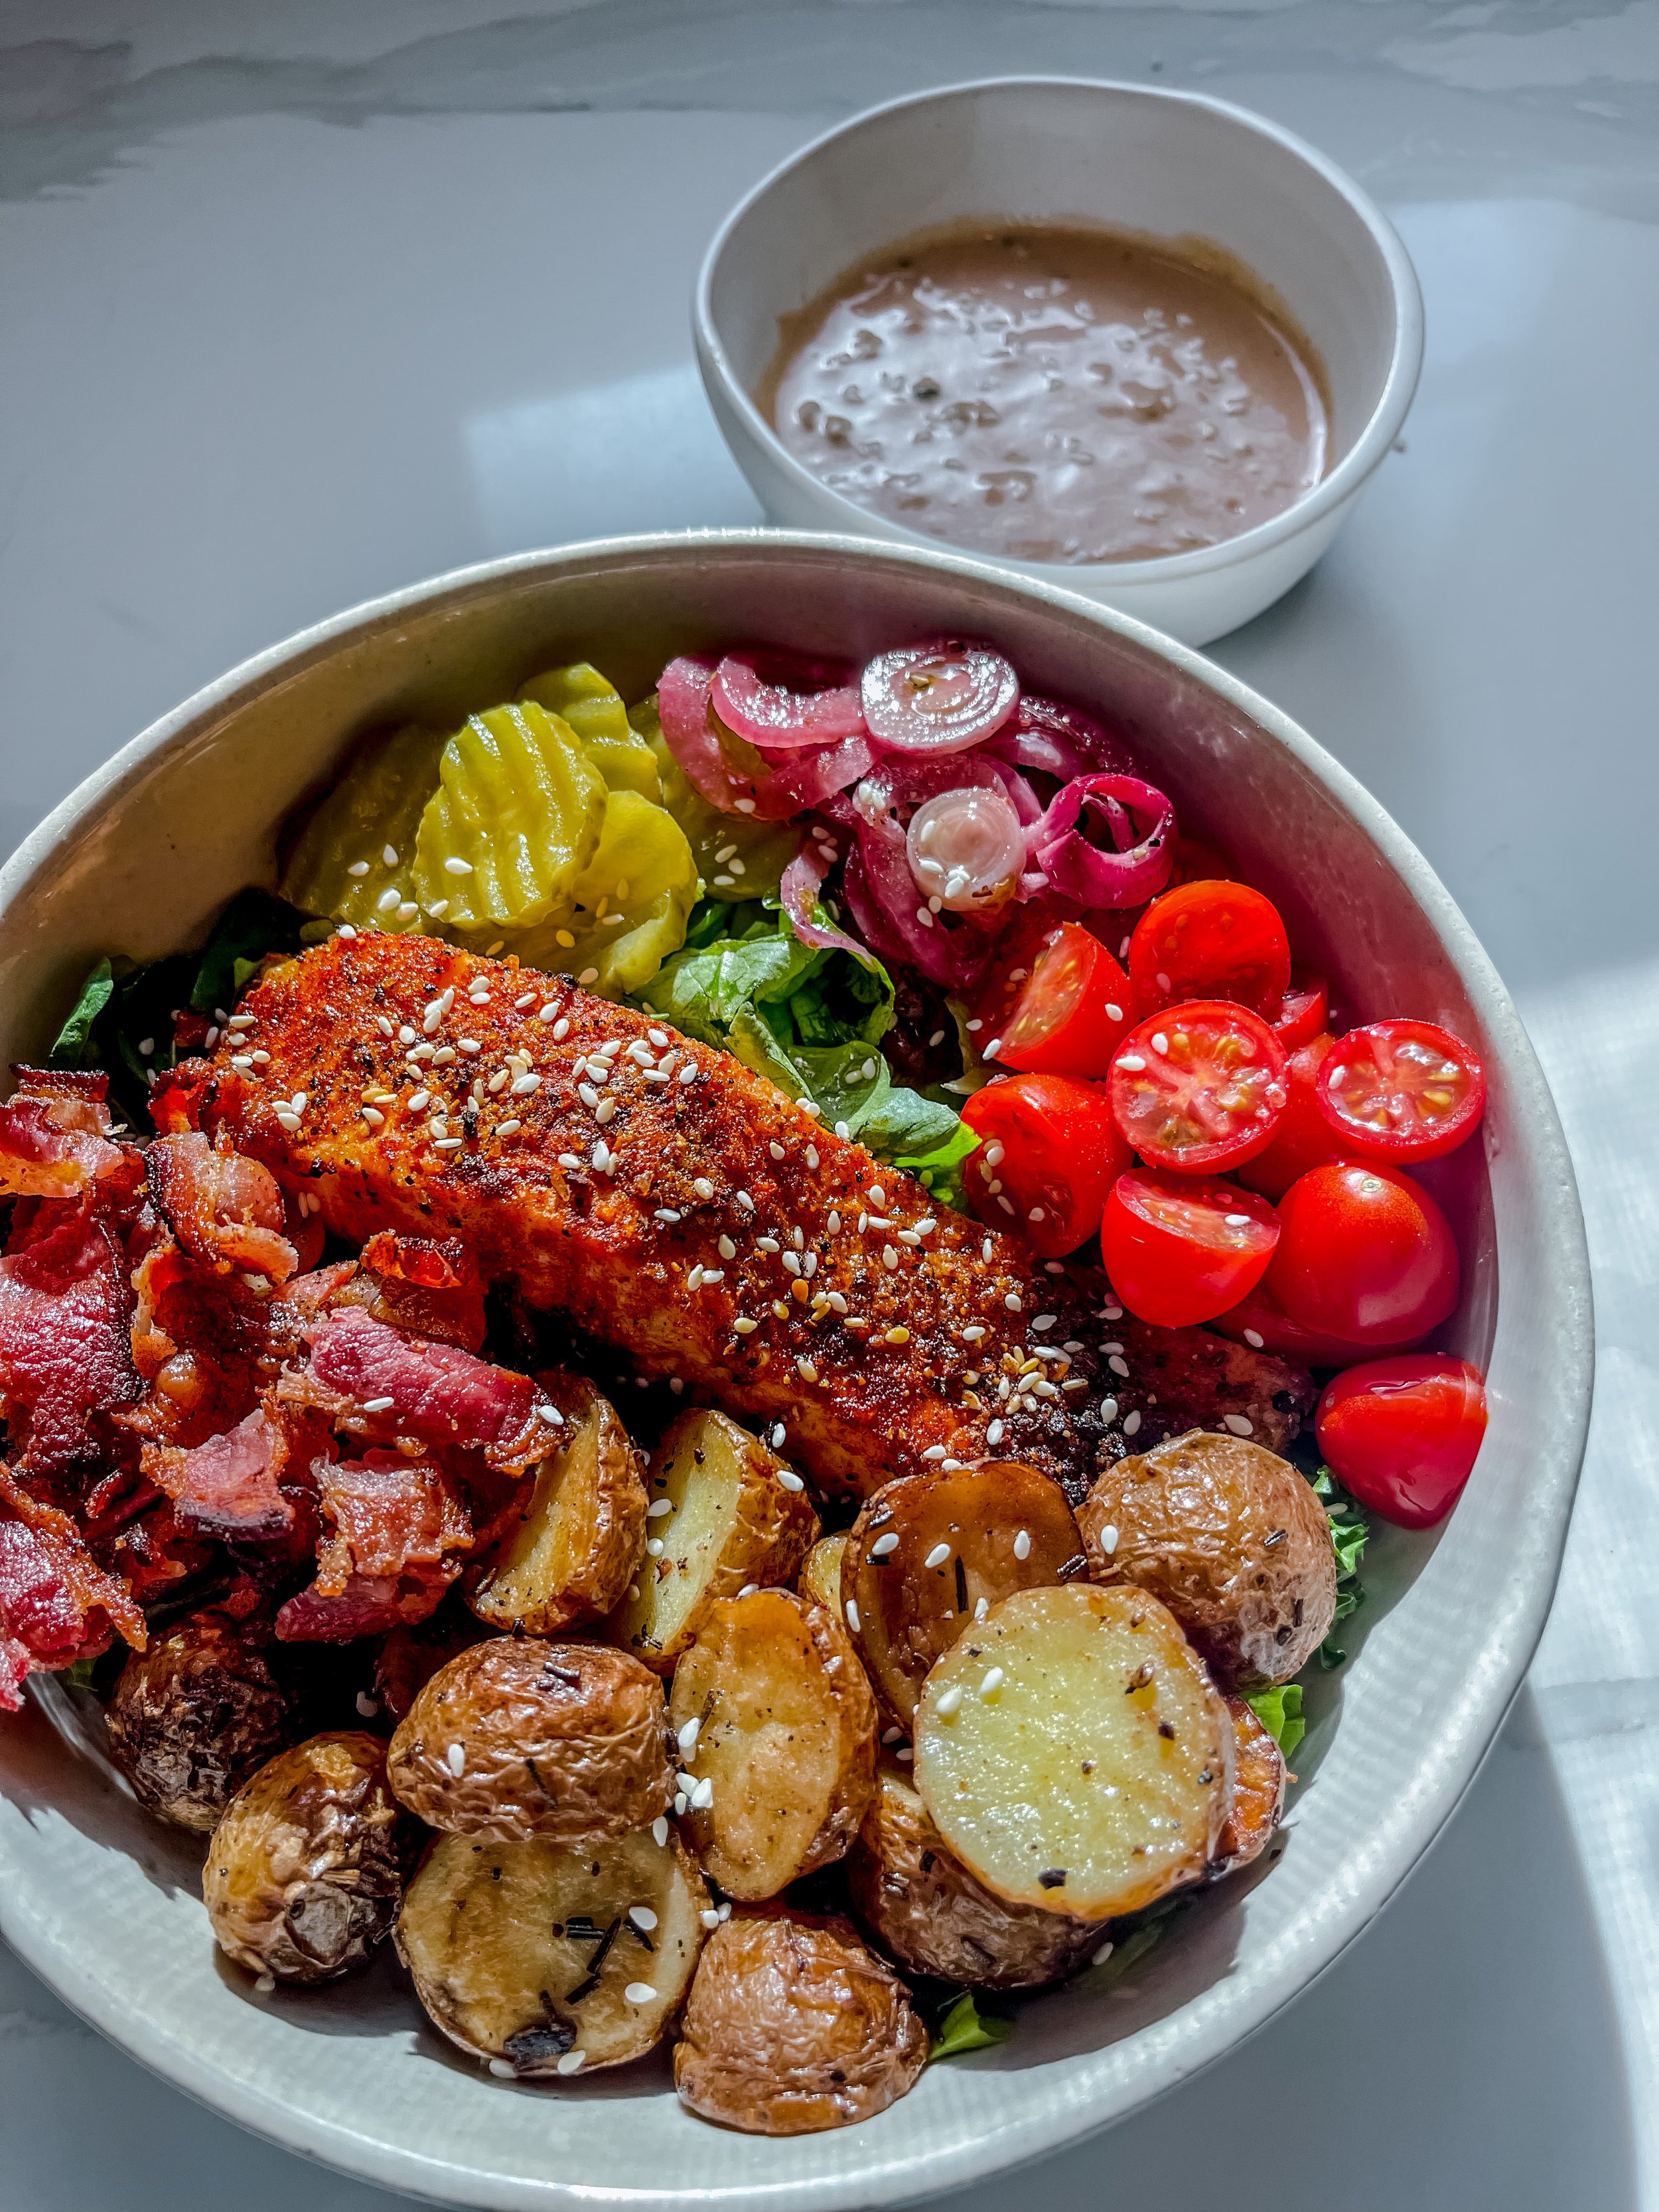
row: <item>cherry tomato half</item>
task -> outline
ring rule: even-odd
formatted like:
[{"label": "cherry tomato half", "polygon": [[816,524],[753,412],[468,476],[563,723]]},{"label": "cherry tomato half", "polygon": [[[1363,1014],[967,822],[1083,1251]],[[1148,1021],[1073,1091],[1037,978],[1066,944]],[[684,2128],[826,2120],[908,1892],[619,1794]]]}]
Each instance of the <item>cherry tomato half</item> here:
[{"label": "cherry tomato half", "polygon": [[1106,1203],[1101,1226],[1103,1259],[1115,1295],[1131,1313],[1150,1323],[1172,1328],[1202,1322],[1225,1310],[1255,1284],[1266,1269],[1280,1232],[1273,1209],[1266,1201],[1224,1181],[1162,1173],[1133,1167],[1119,1176]]},{"label": "cherry tomato half", "polygon": [[1276,1013],[1270,1019],[1279,1044],[1288,1055],[1326,1032],[1328,1021],[1328,990],[1323,977],[1313,975],[1301,975],[1293,972],[1291,981]]},{"label": "cherry tomato half", "polygon": [[1130,992],[1127,975],[1103,944],[1080,924],[1066,921],[1037,955],[1001,1037],[998,1060],[1014,1069],[1098,1078],[1107,1074],[1114,1051],[1129,1022]]},{"label": "cherry tomato half", "polygon": [[1002,1231],[1022,1233],[1040,1255],[1056,1259],[1075,1249],[1095,1232],[1111,1187],[1129,1160],[1129,1152],[1114,1121],[1105,1086],[1049,1073],[1024,1073],[988,1085],[965,1101],[961,1117],[982,1141],[963,1166],[963,1188],[978,1217]]},{"label": "cherry tomato half", "polygon": [[992,959],[969,1002],[969,1032],[981,1048],[1000,1039],[1039,956],[1067,921],[1075,921],[1077,909],[1045,896],[1015,907],[997,940]]},{"label": "cherry tomato half", "polygon": [[1459,1496],[1474,1466],[1486,1430],[1487,1415],[1484,1380],[1478,1368],[1460,1359],[1431,1355],[1372,1361],[1348,1370],[1326,1387],[1315,1423],[1321,1451],[1336,1475],[1358,1501],[1389,1521],[1412,1528],[1427,1528],[1443,1518]]},{"label": "cherry tomato half", "polygon": [[[1315,1368],[1345,1368],[1366,1357],[1375,1356],[1380,1347],[1358,1345],[1348,1340],[1313,1330],[1292,1321],[1275,1299],[1267,1282],[1260,1282],[1237,1304],[1208,1323],[1215,1332],[1250,1346]],[[1419,1339],[1409,1339],[1386,1347],[1391,1352],[1412,1350]]]},{"label": "cherry tomato half", "polygon": [[1277,1202],[1299,1176],[1312,1168],[1348,1156],[1319,1108],[1316,1086],[1317,1073],[1335,1040],[1325,1034],[1291,1053],[1286,1062],[1286,1105],[1268,1146],[1238,1169],[1239,1179],[1249,1188]]},{"label": "cherry tomato half", "polygon": [[1191,999],[1230,999],[1269,1016],[1276,1013],[1291,983],[1291,956],[1284,923],[1270,901],[1249,885],[1224,880],[1200,879],[1181,884],[1155,900],[1137,925],[1131,939],[1127,970],[1140,1012]]},{"label": "cherry tomato half", "polygon": [[1112,1108],[1124,1137],[1150,1165],[1182,1172],[1212,1173],[1247,1159],[1270,1143],[1286,1099],[1285,1057],[1265,1021],[1236,1002],[1212,1000],[1182,1003],[1150,1017],[1123,1040],[1112,1061],[1109,1085]]},{"label": "cherry tomato half", "polygon": [[1320,1109],[1350,1154],[1401,1164],[1432,1159],[1452,1151],[1470,1135],[1485,1111],[1486,1082],[1481,1061],[1468,1047],[1438,1024],[1395,1018],[1349,1031],[1322,1066],[1316,1091]]},{"label": "cherry tomato half", "polygon": [[1431,1195],[1407,1176],[1378,1164],[1344,1162],[1312,1169],[1292,1185],[1279,1205],[1282,1233],[1265,1280],[1289,1318],[1306,1328],[1369,1348],[1421,1337],[1447,1317],[1456,1304],[1461,1275],[1456,1249],[1444,1216]]}]

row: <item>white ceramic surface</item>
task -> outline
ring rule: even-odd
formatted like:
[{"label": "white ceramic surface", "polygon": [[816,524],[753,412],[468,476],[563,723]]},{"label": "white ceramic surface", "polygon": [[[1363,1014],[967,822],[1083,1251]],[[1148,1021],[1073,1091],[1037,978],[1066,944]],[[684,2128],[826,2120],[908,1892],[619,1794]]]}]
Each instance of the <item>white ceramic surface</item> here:
[{"label": "white ceramic surface", "polygon": [[215,684],[129,745],[46,821],[0,874],[0,1054],[38,1052],[92,954],[112,945],[142,957],[188,941],[234,888],[270,869],[271,825],[358,729],[412,711],[453,713],[563,654],[591,653],[628,688],[648,684],[666,651],[743,631],[854,651],[902,631],[968,626],[1001,642],[1031,678],[1120,722],[1197,830],[1221,831],[1361,1012],[1407,1004],[1480,1040],[1493,1080],[1484,1147],[1449,1163],[1446,1195],[1462,1229],[1468,1289],[1449,1340],[1488,1364],[1493,1418],[1475,1482],[1437,1540],[1382,1536],[1348,1668],[1316,1685],[1289,1847],[1269,1880],[1210,1893],[1110,2001],[1084,1979],[1026,2010],[1014,2044],[927,2073],[910,2099],[861,2128],[787,2143],[736,2136],[689,2119],[651,2065],[549,2092],[490,2081],[422,2030],[388,1961],[362,1984],[264,2000],[213,1957],[194,1881],[194,1853],[146,1821],[112,1779],[45,1717],[71,1726],[60,1694],[0,1734],[0,1933],[78,2011],[170,2080],[253,2129],[371,2180],[468,2206],[551,2208],[598,2197],[648,2208],[720,2202],[790,2210],[890,2203],[980,2179],[1107,2124],[1225,2052],[1301,1990],[1374,1917],[1438,1831],[1472,1778],[1524,1674],[1550,1601],[1582,1450],[1591,1378],[1589,1291],[1573,1178],[1543,1079],[1501,984],[1443,887],[1384,811],[1302,731],[1232,678],[1119,616],[948,556],[771,533],[732,532],[620,542],[510,560],[417,587],[303,634]]},{"label": "white ceramic surface", "polygon": [[1173,240],[1195,236],[1218,243],[1250,267],[1284,301],[1317,350],[1328,376],[1331,409],[1327,474],[1285,513],[1218,545],[1153,560],[1071,566],[1009,561],[1021,574],[1097,599],[1191,644],[1203,644],[1248,620],[1283,595],[1323,553],[1401,431],[1417,384],[1424,341],[1421,298],[1410,257],[1367,193],[1316,150],[1262,117],[1214,99],[1121,83],[1014,77],[907,96],[844,124],[781,165],[735,208],[712,244],[697,282],[692,328],[706,391],[732,450],[771,520],[793,526],[848,532],[919,546],[941,542],[872,513],[823,483],[789,453],[751,397],[778,345],[779,325],[865,255],[921,229],[963,219],[1085,220]]}]

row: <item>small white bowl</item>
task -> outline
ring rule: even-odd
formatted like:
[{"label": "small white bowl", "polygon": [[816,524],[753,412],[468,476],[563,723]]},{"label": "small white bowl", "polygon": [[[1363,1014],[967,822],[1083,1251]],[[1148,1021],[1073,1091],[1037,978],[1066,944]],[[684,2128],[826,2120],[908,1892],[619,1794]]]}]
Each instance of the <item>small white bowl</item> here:
[{"label": "small white bowl", "polygon": [[1298,580],[1328,546],[1401,429],[1421,368],[1424,313],[1414,270],[1397,234],[1365,192],[1314,149],[1260,116],[1213,99],[1115,82],[1012,77],[931,91],[872,109],[820,138],[765,178],[729,216],[706,256],[694,297],[693,331],[706,392],[732,451],[773,522],[939,548],[943,541],[884,519],[823,484],[790,454],[751,398],[779,343],[779,318],[799,310],[863,257],[920,230],[962,220],[1085,221],[1171,240],[1196,236],[1219,245],[1251,268],[1284,303],[1322,359],[1332,409],[1328,470],[1320,483],[1282,514],[1213,547],[1148,560],[1092,564],[1006,563],[1037,580],[1086,595],[1192,644],[1202,644],[1260,613]]}]

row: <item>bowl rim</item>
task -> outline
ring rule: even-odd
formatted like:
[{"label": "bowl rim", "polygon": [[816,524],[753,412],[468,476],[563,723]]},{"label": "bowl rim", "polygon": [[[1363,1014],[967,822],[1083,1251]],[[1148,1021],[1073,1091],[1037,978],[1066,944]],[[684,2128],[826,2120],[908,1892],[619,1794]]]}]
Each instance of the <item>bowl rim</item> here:
[{"label": "bowl rim", "polygon": [[[1382,259],[1393,300],[1394,329],[1386,374],[1370,416],[1341,461],[1288,507],[1237,536],[1192,551],[1135,561],[1065,563],[1009,561],[1001,564],[1058,589],[1079,588],[1066,580],[1087,578],[1092,588],[1140,586],[1214,574],[1269,552],[1335,515],[1360,490],[1390,451],[1409,412],[1420,376],[1425,342],[1425,306],[1413,263],[1396,229],[1362,186],[1310,143],[1256,112],[1213,95],[1115,79],[1033,74],[973,79],[902,95],[861,111],[819,135],[769,170],[728,212],[706,252],[694,288],[691,313],[694,343],[703,380],[741,420],[744,428],[799,490],[842,519],[832,526],[840,535],[866,536],[878,521],[885,542],[959,552],[949,541],[878,517],[811,474],[791,454],[733,369],[712,302],[718,267],[740,222],[771,191],[839,141],[893,113],[1004,89],[1105,92],[1166,105],[1202,109],[1270,142],[1313,172],[1363,223]],[[966,553],[966,557],[997,561],[996,555]]]},{"label": "bowl rim", "polygon": [[[52,867],[58,848],[164,754],[359,637],[520,581],[721,552],[791,554],[897,564],[981,591],[1031,599],[1146,649],[1218,695],[1303,763],[1366,833],[1421,907],[1462,982],[1515,1101],[1506,1152],[1519,1155],[1553,1266],[1536,1291],[1555,1346],[1549,1396],[1533,1431],[1540,1479],[1531,1501],[1529,1555],[1498,1595],[1465,1688],[1423,1752],[1401,1818],[1398,1857],[1351,1875],[1348,1893],[1321,1897],[1317,1920],[1287,1958],[1261,1964],[1217,2018],[1189,2021],[1176,2050],[1156,2031],[1182,2019],[1184,2003],[1152,2027],[1139,2074],[1094,2101],[1049,2100],[981,2139],[967,2130],[950,2150],[855,2165],[829,2158],[810,2180],[768,2179],[653,2191],[460,2167],[234,2080],[210,2059],[155,2029],[144,1996],[77,1944],[64,1918],[30,1895],[27,1881],[0,1880],[0,1936],[70,2007],[159,2077],[269,2141],[372,2183],[434,2202],[528,2212],[589,2212],[599,2203],[647,2212],[741,2203],[746,2212],[817,2212],[915,2201],[981,2181],[1098,2133],[1224,2057],[1293,2002],[1365,1931],[1423,1857],[1473,1782],[1523,1680],[1550,1608],[1590,1416],[1593,1351],[1588,1250],[1570,1157],[1551,1095],[1520,1018],[1474,932],[1422,854],[1367,789],[1279,709],[1200,653],[1100,603],[958,555],[821,533],[750,528],[648,533],[532,551],[448,572],[344,611],[242,662],[140,732],[58,805],[0,871],[0,918]],[[71,1742],[76,1724],[53,1677],[36,1701]]]}]

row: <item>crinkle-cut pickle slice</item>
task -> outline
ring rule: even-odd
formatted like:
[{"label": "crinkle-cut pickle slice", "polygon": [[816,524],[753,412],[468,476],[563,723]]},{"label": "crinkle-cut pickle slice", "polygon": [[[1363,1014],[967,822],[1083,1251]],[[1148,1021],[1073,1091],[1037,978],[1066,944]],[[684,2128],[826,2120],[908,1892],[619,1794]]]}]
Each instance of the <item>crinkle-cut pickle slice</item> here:
[{"label": "crinkle-cut pickle slice", "polygon": [[420,903],[458,929],[529,928],[568,896],[599,848],[607,800],[605,781],[565,723],[535,702],[500,706],[472,716],[447,740],[440,763],[440,784],[421,817],[413,879]]},{"label": "crinkle-cut pickle slice", "polygon": [[1227,1710],[1169,1611],[1139,1589],[1070,1585],[1018,1592],[991,1608],[930,1672],[916,1715],[914,1774],[929,1813],[950,1849],[988,1887],[1007,1900],[1097,1920],[1139,1910],[1173,1887],[1200,1878],[1212,1858],[1232,1801],[1233,1738]]},{"label": "crinkle-cut pickle slice", "polygon": [[307,912],[394,933],[423,927],[412,884],[416,839],[423,811],[439,781],[439,761],[447,741],[443,732],[411,725],[366,739],[307,819],[289,855],[280,888],[283,897]]},{"label": "crinkle-cut pickle slice", "polygon": [[656,756],[645,738],[632,728],[623,698],[603,674],[590,664],[582,662],[550,670],[527,682],[520,694],[520,702],[535,702],[566,722],[612,793],[627,789],[659,805],[662,799]]},{"label": "crinkle-cut pickle slice", "polygon": [[799,849],[805,832],[791,824],[759,823],[714,808],[691,786],[662,738],[654,696],[628,710],[630,725],[651,744],[660,778],[662,802],[687,835],[706,896],[727,903],[764,897],[777,891],[782,873]]},{"label": "crinkle-cut pickle slice", "polygon": [[586,979],[586,988],[615,997],[640,989],[684,940],[687,920],[697,894],[697,870],[685,834],[665,810],[629,789],[612,789],[607,801],[601,838],[593,859],[573,887],[571,897],[532,931],[508,943],[526,965]]}]

